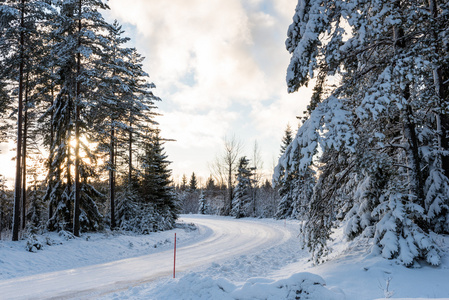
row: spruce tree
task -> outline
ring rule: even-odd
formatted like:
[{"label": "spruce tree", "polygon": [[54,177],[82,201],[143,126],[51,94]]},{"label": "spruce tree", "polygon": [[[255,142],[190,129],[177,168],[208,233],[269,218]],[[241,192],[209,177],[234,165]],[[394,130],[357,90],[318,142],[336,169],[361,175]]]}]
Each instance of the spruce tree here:
[{"label": "spruce tree", "polygon": [[241,157],[238,164],[237,181],[234,197],[232,205],[231,215],[237,218],[246,217],[250,216],[252,212],[251,208],[252,198],[252,188],[255,181],[252,179],[254,168],[249,167],[249,160],[245,157]]},{"label": "spruce tree", "polygon": [[291,143],[293,140],[293,135],[292,130],[290,124],[288,124],[285,130],[284,135],[282,139],[281,150],[281,155],[285,153],[286,149]]},{"label": "spruce tree", "polygon": [[203,190],[202,189],[200,194],[199,201],[199,206],[198,213],[203,215],[207,213],[208,209],[207,199],[206,198]]},{"label": "spruce tree", "polygon": [[191,191],[195,191],[198,187],[198,185],[195,173],[193,172],[190,179],[189,184],[189,188]]},{"label": "spruce tree", "polygon": [[[443,138],[445,114],[448,81],[442,80],[446,69],[447,48],[444,43],[444,36],[447,32],[445,20],[448,4],[441,1],[379,1],[374,3],[335,1],[311,1],[299,0],[285,46],[292,56],[287,73],[288,92],[295,92],[318,74],[316,93],[309,106],[309,114],[297,134],[295,139],[282,156],[275,177],[284,176],[282,172],[303,176],[313,162],[313,157],[320,148],[320,172],[307,210],[308,220],[305,226],[306,241],[318,261],[326,251],[326,242],[334,226],[341,226],[340,220],[346,219],[346,233],[351,239],[360,236],[371,237],[375,247],[383,257],[396,259],[407,267],[423,257],[431,264],[440,264],[438,250],[429,235],[430,231],[447,232],[447,174],[443,173],[447,147]],[[326,79],[337,74],[341,79],[337,87],[329,87],[329,94],[324,95],[321,91],[326,88]]]},{"label": "spruce tree", "polygon": [[175,194],[173,185],[171,179],[171,171],[169,168],[170,161],[167,160],[167,156],[164,151],[163,145],[163,141],[160,137],[157,129],[151,139],[144,144],[145,149],[144,156],[141,158],[143,171],[142,186],[142,196],[145,203],[148,203],[155,207],[155,211],[161,218],[161,224],[157,225],[160,230],[168,229],[173,227],[174,223],[178,216],[179,210],[179,206]]}]

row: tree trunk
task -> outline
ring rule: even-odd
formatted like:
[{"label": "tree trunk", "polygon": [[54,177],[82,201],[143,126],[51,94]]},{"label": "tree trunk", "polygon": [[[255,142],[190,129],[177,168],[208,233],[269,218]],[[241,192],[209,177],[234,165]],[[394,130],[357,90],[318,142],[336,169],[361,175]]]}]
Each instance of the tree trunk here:
[{"label": "tree trunk", "polygon": [[76,143],[75,148],[75,189],[73,229],[73,233],[76,237],[80,235],[80,225],[79,221],[80,211],[80,170],[80,108],[80,92],[81,84],[79,79],[81,71],[81,54],[79,51],[81,44],[81,34],[82,26],[81,22],[82,14],[82,5],[81,0],[79,0],[78,5],[79,20],[78,21],[78,40],[77,44],[78,48],[77,59],[77,73],[76,88],[75,111],[75,139]]},{"label": "tree trunk", "polygon": [[[419,145],[416,133],[416,125],[413,119],[413,111],[411,105],[409,104],[410,94],[409,86],[407,85],[403,92],[403,97],[406,101],[405,105],[405,112],[402,113],[403,127],[403,132],[404,138],[408,141],[409,147],[406,154],[407,158],[411,160],[410,174],[409,175],[411,185],[410,188],[411,192],[417,197],[417,202],[424,208],[424,187],[422,174],[420,166]],[[393,36],[395,40],[395,51],[400,51],[406,47],[406,41],[403,39],[404,35],[404,30],[400,27],[395,26],[394,29]],[[396,9],[401,10],[400,1],[395,1]]]},{"label": "tree trunk", "polygon": [[128,169],[129,167],[128,174],[128,186],[131,187],[132,181],[132,144],[133,140],[132,133],[132,123],[130,123],[129,138],[129,145],[128,152],[129,160]]},{"label": "tree trunk", "polygon": [[[442,76],[442,71],[440,66],[438,66],[433,68],[433,77],[436,96],[438,97],[438,106],[434,111],[436,124],[437,138],[438,149],[437,166],[438,168],[443,169],[443,162],[444,158],[442,154],[442,151],[444,147],[443,143],[443,139],[445,139],[442,126],[442,101],[445,97]],[[432,17],[435,19],[438,17],[438,13],[436,0],[429,0],[429,6]],[[440,50],[438,46],[438,34],[434,29],[432,32],[432,37],[436,46],[435,51],[436,55],[440,55]]]},{"label": "tree trunk", "polygon": [[[53,189],[55,176],[53,173],[52,162],[53,164],[54,154],[54,123],[53,125],[54,119],[54,111],[53,107],[54,101],[54,84],[52,80],[51,85],[51,102],[50,104],[52,108],[51,110],[50,123],[50,135],[49,148],[48,171],[48,183],[50,191]],[[53,215],[53,205],[51,195],[49,200],[48,207],[48,219],[51,219]],[[53,74],[53,67],[52,69],[52,76]]]},{"label": "tree trunk", "polygon": [[[22,126],[23,118],[22,114],[23,106],[23,83],[24,61],[24,33],[21,29],[20,38],[20,52],[19,75],[19,84],[18,107],[17,132],[16,165],[15,183],[14,202],[13,220],[13,224],[12,241],[18,241],[19,236],[20,214],[20,204],[22,188],[21,184],[22,180],[21,171],[22,137]],[[25,4],[25,0],[21,0],[21,21],[20,28],[24,30]]]},{"label": "tree trunk", "polygon": [[424,186],[422,174],[420,165],[419,146],[415,128],[417,127],[413,121],[413,113],[410,105],[408,103],[406,107],[405,127],[404,134],[409,143],[409,148],[408,152],[411,152],[407,155],[412,159],[412,169],[411,182],[414,182],[412,187],[413,191],[418,198],[418,203],[424,207]]},{"label": "tree trunk", "polygon": [[29,92],[28,88],[29,84],[29,72],[27,72],[26,81],[25,93],[24,114],[23,143],[22,147],[23,151],[22,158],[22,192],[21,196],[22,200],[22,229],[25,229],[26,223],[26,214],[27,192],[26,180],[27,170],[27,165],[26,161],[27,151],[27,142],[28,120],[28,96]]},{"label": "tree trunk", "polygon": [[225,215],[229,215],[232,210],[233,191],[232,182],[232,164],[231,164],[227,167],[229,167],[228,178],[228,198],[227,202],[228,202],[226,206]]},{"label": "tree trunk", "polygon": [[110,149],[110,154],[109,185],[110,202],[111,216],[111,228],[112,230],[115,226],[115,140],[114,142],[115,136],[115,130],[113,124],[112,126],[111,132]]}]

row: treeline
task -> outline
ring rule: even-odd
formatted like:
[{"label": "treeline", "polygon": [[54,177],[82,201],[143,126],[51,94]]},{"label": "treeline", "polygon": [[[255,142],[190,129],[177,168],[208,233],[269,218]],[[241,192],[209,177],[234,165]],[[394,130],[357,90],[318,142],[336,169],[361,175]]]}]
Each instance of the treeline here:
[{"label": "treeline", "polygon": [[394,259],[409,267],[423,260],[433,265],[440,265],[441,255],[435,238],[449,231],[449,2],[436,0],[420,1],[415,0],[403,1],[311,1],[299,0],[286,42],[287,49],[292,56],[287,72],[288,90],[292,93],[311,82],[316,85],[303,123],[280,159],[274,177],[282,197],[279,217],[298,217],[305,220],[303,230],[306,244],[313,253],[316,261],[321,261],[328,251],[327,243],[334,228],[343,226],[348,240],[368,241],[373,251],[389,259]]},{"label": "treeline", "polygon": [[[249,161],[246,157],[242,157],[236,166],[237,168],[233,176],[231,187],[233,196],[229,215],[238,218],[244,217],[271,218],[275,215],[279,201],[279,195],[277,191],[267,179],[263,179],[254,172],[255,168],[249,166]],[[211,175],[203,186],[201,186],[194,172],[188,181],[184,174],[180,183],[175,187],[178,197],[182,213],[187,214],[201,214],[224,215],[227,210],[226,205],[230,192],[228,187],[225,182],[217,180]]]},{"label": "treeline", "polygon": [[98,230],[105,227],[133,229],[143,232],[172,228],[178,210],[175,195],[171,185],[169,163],[163,149],[164,140],[160,136],[154,117],[156,113],[155,101],[161,100],[153,94],[154,84],[148,81],[148,75],[142,68],[143,59],[136,49],[127,47],[128,38],[116,21],[111,24],[104,20],[101,11],[109,8],[103,0],[22,0],[18,1],[1,1],[0,8],[0,110],[3,123],[2,138],[16,140],[16,171],[13,204],[2,198],[0,207],[3,227],[8,208],[12,206],[12,240],[18,240],[20,230],[71,230],[76,237],[81,231]]}]

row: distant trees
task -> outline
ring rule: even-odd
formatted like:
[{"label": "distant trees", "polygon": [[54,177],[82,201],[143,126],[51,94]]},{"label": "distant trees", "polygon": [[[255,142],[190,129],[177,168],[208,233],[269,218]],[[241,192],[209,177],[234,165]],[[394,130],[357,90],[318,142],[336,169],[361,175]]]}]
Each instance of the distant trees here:
[{"label": "distant trees", "polygon": [[232,209],[232,201],[234,197],[234,191],[235,173],[237,169],[238,164],[238,160],[243,147],[242,143],[234,136],[230,137],[232,138],[224,137],[224,143],[222,153],[217,156],[211,167],[214,175],[219,182],[226,183],[227,189],[227,195],[224,204],[223,211],[223,215],[229,215]]},{"label": "distant trees", "polygon": [[[306,221],[303,229],[308,246],[317,262],[327,253],[327,243],[333,227],[346,224],[345,231],[348,238],[366,237],[371,239],[377,252],[386,258],[394,258],[408,267],[421,258],[434,265],[441,263],[438,248],[432,239],[432,232],[447,233],[449,212],[447,153],[449,149],[446,137],[449,128],[446,110],[449,95],[448,50],[445,38],[448,33],[448,4],[444,1],[390,1],[350,4],[344,1],[311,1],[299,0],[293,20],[288,30],[287,49],[292,56],[287,72],[288,91],[292,92],[309,83],[312,77],[318,77],[305,121],[279,161],[274,178],[279,184],[280,189],[291,190],[286,184],[293,181],[294,196],[305,190],[302,186],[313,187],[302,216]],[[327,83],[334,76],[338,76],[338,83],[334,86]],[[307,180],[317,177],[315,182]]]},{"label": "distant trees", "polygon": [[[266,179],[263,173],[263,166],[259,145],[255,142],[251,154],[251,159],[245,156],[239,156],[243,149],[243,145],[235,136],[231,138],[225,138],[224,143],[224,149],[209,166],[212,173],[207,179],[204,184],[193,184],[199,181],[195,171],[192,174],[188,184],[185,173],[176,189],[180,200],[181,208],[182,213],[200,213],[205,212],[209,214],[229,215],[237,217],[273,217],[277,207],[279,199],[277,192]],[[229,202],[231,196],[231,204]],[[226,211],[230,209],[229,213]]]},{"label": "distant trees", "polygon": [[[152,226],[157,230],[171,227],[178,213],[178,209],[171,186],[169,164],[162,150],[161,141],[153,117],[155,113],[154,101],[161,100],[150,91],[156,86],[148,81],[148,75],[142,69],[142,58],[136,50],[125,46],[128,40],[118,23],[108,24],[103,18],[100,11],[108,8],[104,1],[96,0],[40,1],[34,0],[0,2],[0,79],[0,113],[8,112],[17,116],[16,178],[14,198],[13,241],[18,239],[20,220],[24,227],[27,219],[34,224],[45,223],[49,230],[72,230],[75,236],[82,231],[99,229],[108,223],[113,228],[122,224],[127,214],[124,210],[129,209],[141,202],[151,203],[149,213],[157,221],[166,225]],[[29,155],[30,141],[36,149],[46,148],[48,154],[46,167],[48,175],[45,183],[35,183],[31,190],[26,188],[27,174],[35,174],[26,159]],[[151,187],[152,199],[148,197],[141,186]],[[100,184],[105,178],[109,179],[107,190]],[[37,185],[46,185],[46,192],[42,195]],[[48,214],[42,214],[43,205],[48,210]],[[120,202],[120,214],[116,208],[116,202]],[[109,203],[105,204],[105,196],[109,194]],[[141,161],[141,165],[132,165],[137,160]],[[32,197],[27,201],[29,192]]]}]

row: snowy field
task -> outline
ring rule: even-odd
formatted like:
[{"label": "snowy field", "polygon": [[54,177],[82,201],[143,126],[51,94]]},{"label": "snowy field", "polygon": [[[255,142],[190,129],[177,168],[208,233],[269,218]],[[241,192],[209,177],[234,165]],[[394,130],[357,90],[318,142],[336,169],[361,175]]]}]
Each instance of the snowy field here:
[{"label": "snowy field", "polygon": [[[306,250],[302,250],[298,236],[299,223],[295,221],[279,221],[267,219],[235,219],[215,216],[181,215],[177,229],[142,236],[111,232],[84,234],[79,238],[51,233],[37,237],[37,241],[27,245],[27,239],[19,242],[0,241],[0,299],[224,299],[449,299],[449,237],[438,239],[439,246],[445,251],[441,267],[431,267],[425,264],[407,268],[372,254],[366,245],[342,242],[340,232],[335,233],[330,261],[315,267],[308,261],[310,257]],[[177,237],[177,279],[173,279],[173,249],[175,232]]]}]

